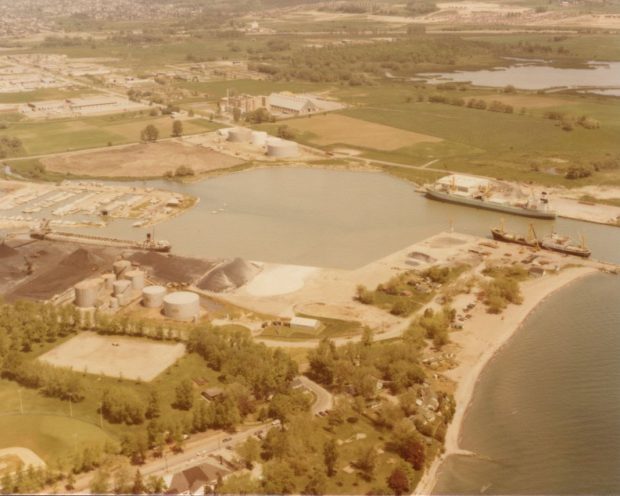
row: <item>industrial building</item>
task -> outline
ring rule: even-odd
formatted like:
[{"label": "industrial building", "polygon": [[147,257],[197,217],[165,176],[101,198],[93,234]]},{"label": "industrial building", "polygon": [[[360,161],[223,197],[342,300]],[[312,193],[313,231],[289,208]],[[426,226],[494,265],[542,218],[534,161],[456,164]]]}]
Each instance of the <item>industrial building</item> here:
[{"label": "industrial building", "polygon": [[286,93],[273,93],[267,98],[268,110],[273,113],[297,116],[312,114],[320,111],[320,108],[309,98]]}]

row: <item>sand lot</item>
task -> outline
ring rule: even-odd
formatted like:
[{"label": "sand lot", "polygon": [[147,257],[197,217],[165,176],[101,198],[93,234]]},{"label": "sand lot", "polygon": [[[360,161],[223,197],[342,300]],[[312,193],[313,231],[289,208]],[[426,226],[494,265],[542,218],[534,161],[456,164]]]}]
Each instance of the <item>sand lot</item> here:
[{"label": "sand lot", "polygon": [[126,379],[150,381],[179,359],[186,352],[183,344],[172,344],[157,342],[134,338],[111,336],[102,336],[92,332],[82,332],[82,333],[44,354],[39,359],[49,364],[62,367],[68,367],[74,370],[114,377],[121,375]]},{"label": "sand lot", "polygon": [[45,467],[45,463],[38,455],[28,448],[20,447],[11,447],[9,448],[0,449],[0,475],[10,474],[17,471],[22,463],[24,467],[32,466],[34,468]]},{"label": "sand lot", "polygon": [[343,144],[381,150],[392,150],[424,142],[432,143],[442,141],[440,138],[418,133],[403,130],[396,128],[336,114],[330,114],[286,121],[288,125],[301,132],[309,132],[317,136],[310,141],[320,145]]},{"label": "sand lot", "polygon": [[241,163],[239,159],[200,147],[189,145],[174,141],[146,144],[137,144],[92,152],[87,152],[50,157],[42,160],[43,165],[50,171],[80,175],[89,175],[99,177],[148,177],[161,176],[183,165],[190,167],[197,173],[206,172],[217,169],[233,167]]}]

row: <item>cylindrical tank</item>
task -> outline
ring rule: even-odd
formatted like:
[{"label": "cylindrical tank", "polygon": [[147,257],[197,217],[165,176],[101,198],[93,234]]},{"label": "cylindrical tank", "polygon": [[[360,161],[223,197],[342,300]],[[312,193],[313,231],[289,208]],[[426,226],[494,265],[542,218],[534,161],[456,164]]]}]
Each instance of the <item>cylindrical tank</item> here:
[{"label": "cylindrical tank", "polygon": [[131,270],[127,271],[123,274],[123,278],[130,281],[133,289],[139,291],[144,288],[145,275],[143,271],[137,269],[135,270]]},{"label": "cylindrical tank", "polygon": [[76,284],[74,288],[75,292],[75,305],[81,308],[87,308],[94,307],[96,303],[99,291],[103,285],[103,279],[99,278],[95,278],[82,281]]},{"label": "cylindrical tank", "polygon": [[182,321],[190,321],[199,316],[200,307],[199,302],[199,296],[195,293],[184,291],[180,291],[166,295],[163,300],[164,302],[164,314],[171,319]]},{"label": "cylindrical tank", "polygon": [[108,274],[104,274],[103,273],[102,278],[104,282],[104,286],[106,290],[111,291],[113,288],[113,283],[116,279],[116,275],[110,273]]},{"label": "cylindrical tank", "polygon": [[225,139],[228,139],[230,129],[218,129],[217,132],[217,134]]},{"label": "cylindrical tank", "polygon": [[250,142],[252,137],[252,131],[247,128],[234,128],[229,130],[228,135],[228,141],[241,143],[244,142]]},{"label": "cylindrical tank", "polygon": [[115,297],[111,297],[109,301],[109,306],[111,310],[115,310],[118,309],[119,305],[118,299]]},{"label": "cylindrical tank", "polygon": [[114,262],[113,267],[114,272],[118,278],[126,271],[131,269],[131,262],[127,260],[120,260],[116,262]]},{"label": "cylindrical tank", "polygon": [[275,138],[267,140],[267,155],[271,157],[293,157],[299,154],[298,144],[296,142]]},{"label": "cylindrical tank", "polygon": [[263,131],[252,131],[251,138],[251,143],[256,146],[263,146],[266,144],[267,140],[267,133]]},{"label": "cylindrical tank", "polygon": [[162,306],[166,292],[166,288],[162,286],[152,285],[144,288],[142,292],[143,297],[142,302],[145,307],[150,308],[159,308]]},{"label": "cylindrical tank", "polygon": [[128,291],[131,286],[131,282],[128,280],[118,280],[113,282],[113,294],[118,297]]}]

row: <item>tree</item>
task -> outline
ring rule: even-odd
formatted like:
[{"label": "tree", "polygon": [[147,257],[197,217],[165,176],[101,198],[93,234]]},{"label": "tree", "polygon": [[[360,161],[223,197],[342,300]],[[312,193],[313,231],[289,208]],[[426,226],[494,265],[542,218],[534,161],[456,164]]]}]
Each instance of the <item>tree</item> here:
[{"label": "tree", "polygon": [[183,132],[183,125],[182,121],[178,120],[173,121],[172,130],[172,136],[174,137],[178,137],[182,136]]},{"label": "tree", "polygon": [[157,391],[154,390],[149,393],[145,415],[147,419],[153,419],[159,417],[160,415],[159,395]]},{"label": "tree", "polygon": [[254,437],[250,437],[241,445],[237,448],[237,452],[244,462],[248,469],[252,469],[254,463],[260,459],[261,449],[261,445],[259,441]]},{"label": "tree", "polygon": [[140,137],[142,141],[147,142],[156,142],[159,137],[159,130],[152,124],[148,124],[141,132]]},{"label": "tree", "polygon": [[324,461],[328,477],[332,477],[336,472],[336,466],[338,459],[338,450],[336,441],[331,437],[325,444],[323,450]]},{"label": "tree", "polygon": [[143,481],[141,473],[139,469],[137,469],[135,474],[132,488],[131,490],[132,494],[141,494],[145,493],[147,488],[146,487]]},{"label": "tree", "polygon": [[270,461],[263,466],[263,489],[266,494],[290,494],[296,491],[295,475],[289,464],[283,461]]},{"label": "tree", "polygon": [[362,475],[367,481],[371,481],[374,477],[374,471],[376,467],[377,455],[374,446],[370,446],[361,449],[355,462],[355,466],[359,469]]},{"label": "tree", "polygon": [[67,477],[65,485],[65,490],[70,491],[74,489],[75,481],[75,477],[72,471],[70,471]]},{"label": "tree", "polygon": [[165,480],[160,476],[156,476],[152,475],[147,478],[147,489],[148,493],[153,494],[161,494],[165,491],[166,487]]},{"label": "tree", "polygon": [[395,495],[399,496],[404,493],[408,493],[410,490],[410,482],[404,470],[398,467],[396,467],[392,472],[387,479],[388,486],[393,490]]},{"label": "tree", "polygon": [[397,445],[397,450],[402,458],[406,461],[416,470],[422,470],[426,460],[426,452],[424,443],[414,431],[412,431],[402,436]]},{"label": "tree", "polygon": [[192,408],[194,400],[193,386],[190,380],[186,379],[179,383],[175,390],[175,400],[174,407],[183,410],[189,410]]},{"label": "tree", "polygon": [[283,139],[290,140],[294,139],[296,135],[294,130],[287,125],[282,125],[278,127],[277,132],[278,137],[282,138]]}]

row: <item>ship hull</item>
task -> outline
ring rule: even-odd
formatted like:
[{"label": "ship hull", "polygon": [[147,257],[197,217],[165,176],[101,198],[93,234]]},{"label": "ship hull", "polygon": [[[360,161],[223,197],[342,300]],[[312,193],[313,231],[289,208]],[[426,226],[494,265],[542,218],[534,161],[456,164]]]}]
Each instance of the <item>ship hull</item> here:
[{"label": "ship hull", "polygon": [[552,211],[542,211],[495,203],[471,198],[461,197],[427,189],[426,194],[427,198],[445,202],[467,206],[477,208],[497,211],[517,215],[541,219],[556,219],[556,213]]},{"label": "ship hull", "polygon": [[491,232],[494,240],[505,242],[517,244],[530,247],[537,247],[536,242],[531,241],[531,242],[525,239],[518,237],[513,237],[507,236],[498,230],[492,228]]},{"label": "ship hull", "polygon": [[549,251],[553,251],[569,255],[581,257],[586,258],[590,257],[591,253],[589,250],[585,250],[566,248],[559,247],[542,243],[542,248]]}]

